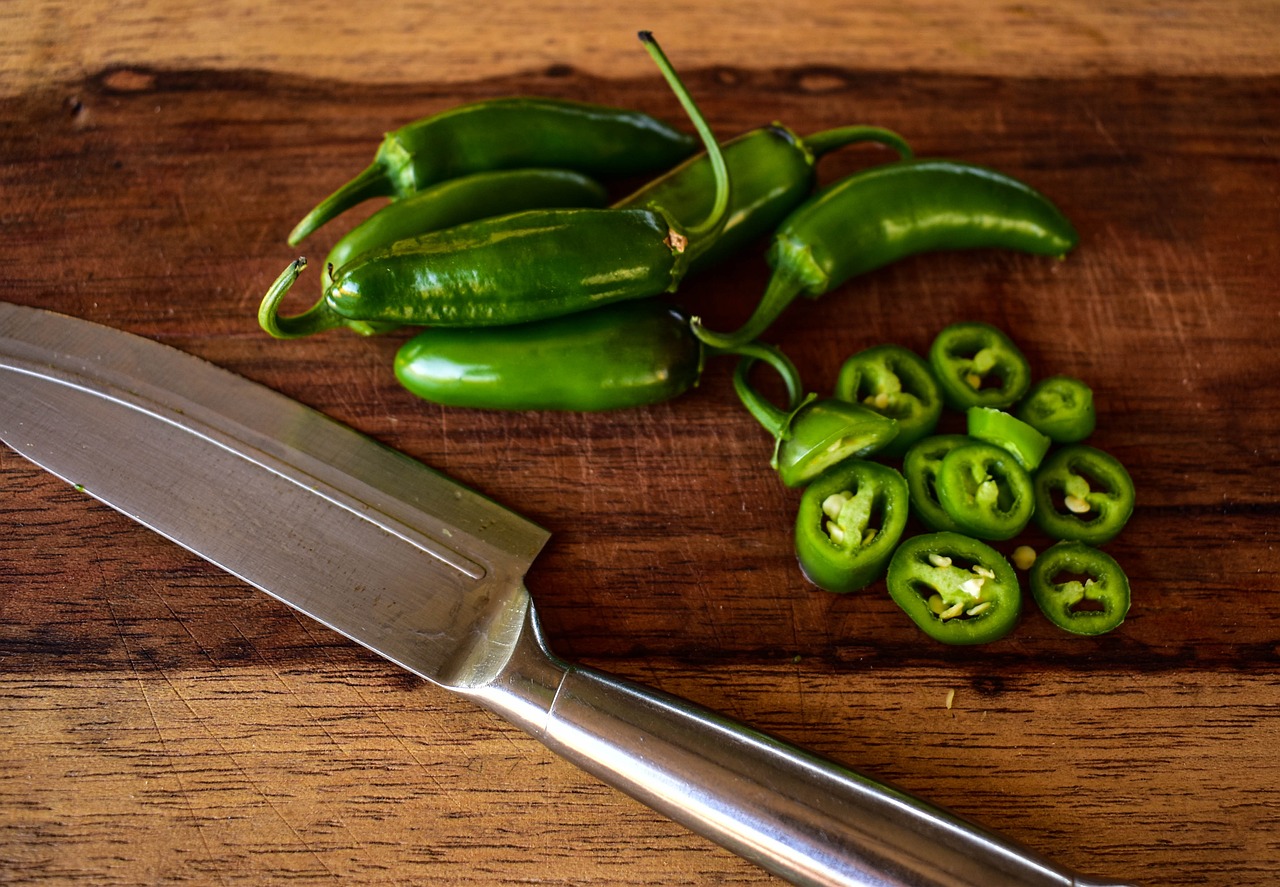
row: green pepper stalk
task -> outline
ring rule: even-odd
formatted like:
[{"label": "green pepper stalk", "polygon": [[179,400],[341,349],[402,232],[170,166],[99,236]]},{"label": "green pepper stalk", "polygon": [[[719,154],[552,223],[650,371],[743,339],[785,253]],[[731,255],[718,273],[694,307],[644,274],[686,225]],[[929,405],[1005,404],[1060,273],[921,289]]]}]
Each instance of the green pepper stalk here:
[{"label": "green pepper stalk", "polygon": [[469,103],[411,123],[386,135],[371,165],[312,209],[289,234],[288,243],[294,246],[335,216],[373,197],[403,198],[446,180],[473,173],[503,169],[546,167],[569,169],[596,177],[629,177],[665,169],[689,156],[697,147],[697,139],[643,113],[626,109],[541,97],[512,97]]},{"label": "green pepper stalk", "polygon": [[746,356],[737,366],[733,381],[735,392],[746,409],[774,438],[775,444],[770,463],[787,487],[802,487],[831,466],[850,458],[868,456],[879,451],[899,433],[896,421],[858,404],[851,404],[835,399],[819,399],[812,393],[787,409],[780,409],[750,385],[749,375],[755,359]]},{"label": "green pepper stalk", "polygon": [[320,302],[302,315],[281,317],[278,306],[306,263],[296,260],[272,283],[259,310],[259,323],[272,335],[283,338],[309,335],[356,321],[375,321],[413,325],[474,327],[507,325],[560,316],[618,301],[651,296],[674,290],[694,259],[713,242],[724,222],[732,188],[719,146],[685,88],[650,34],[641,34],[645,46],[702,135],[715,173],[716,192],[709,215],[688,229],[660,208],[543,209],[484,219],[398,242],[385,250],[363,256],[337,269]]},{"label": "green pepper stalk", "polygon": [[567,316],[517,325],[474,329],[433,328],[422,331],[400,347],[395,359],[395,375],[405,389],[425,400],[446,406],[478,409],[599,411],[637,407],[669,400],[691,389],[699,383],[708,356],[749,354],[769,364],[785,382],[791,403],[797,403],[803,393],[795,366],[777,349],[757,341],[728,353],[705,345],[692,334],[686,314],[656,298],[623,302]]},{"label": "green pepper stalk", "polygon": [[763,297],[747,321],[734,333],[717,333],[706,329],[698,317],[693,320],[695,332],[706,342],[723,348],[759,337],[800,294],[816,299],[854,277],[922,252],[994,247],[1060,257],[1076,246],[1078,238],[1073,226],[1047,198],[1023,183],[993,170],[948,160],[909,159],[861,171],[823,188],[794,210],[777,230],[767,256],[773,271]]}]

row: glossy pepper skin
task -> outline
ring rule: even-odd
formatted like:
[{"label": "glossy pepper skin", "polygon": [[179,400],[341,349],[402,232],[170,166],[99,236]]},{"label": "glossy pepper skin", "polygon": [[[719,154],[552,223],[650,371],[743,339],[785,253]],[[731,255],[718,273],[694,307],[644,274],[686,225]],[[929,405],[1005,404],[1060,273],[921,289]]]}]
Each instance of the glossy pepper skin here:
[{"label": "glossy pepper skin", "polygon": [[469,103],[406,125],[385,136],[371,165],[311,210],[289,234],[289,243],[294,246],[330,219],[371,197],[403,198],[444,180],[483,171],[533,167],[550,167],[573,170],[595,177],[626,177],[668,168],[692,154],[699,140],[639,111],[550,98],[512,97]]},{"label": "glossy pepper skin", "polygon": [[1077,443],[1089,437],[1095,429],[1096,419],[1092,390],[1082,381],[1073,377],[1058,375],[1041,380],[1033,385],[1022,401],[1017,406],[1016,415],[1056,443]]},{"label": "glossy pepper skin", "polygon": [[929,353],[929,362],[947,405],[958,410],[980,407],[1004,408],[1016,403],[1030,388],[1031,374],[1029,362],[1013,341],[1001,329],[982,322],[959,322],[942,329],[932,342]]},{"label": "glossy pepper skin", "polygon": [[905,528],[909,511],[907,485],[901,474],[887,465],[851,458],[830,468],[804,489],[798,509],[795,530],[795,548],[800,565],[808,580],[829,592],[846,593],[861,589],[881,578]]},{"label": "glossy pepper skin", "polygon": [[943,458],[937,472],[936,487],[937,497],[943,509],[962,533],[986,540],[1007,540],[1021,533],[1030,521],[1036,503],[1031,476],[1006,449],[987,443],[972,440],[949,451]]},{"label": "glossy pepper skin", "polygon": [[[904,158],[912,156],[907,141],[889,130],[867,126],[840,127],[802,138],[781,123],[747,132],[724,143],[721,149],[733,186],[725,221],[713,244],[690,264],[690,271],[698,271],[717,263],[773,231],[786,215],[811,194],[816,180],[816,162],[828,152],[857,143],[874,143],[890,147]],[[618,207],[660,207],[677,220],[691,222],[709,215],[715,190],[714,172],[707,153],[703,151],[614,204]]]},{"label": "glossy pepper skin", "polygon": [[1052,443],[1050,439],[1031,426],[1007,412],[988,407],[971,407],[966,412],[967,432],[970,437],[999,447],[1010,453],[1022,467],[1031,473],[1039,466]]},{"label": "glossy pepper skin", "polygon": [[871,347],[849,357],[840,367],[835,388],[835,397],[853,403],[860,403],[898,422],[898,435],[881,452],[887,456],[902,456],[916,441],[933,434],[940,419],[943,405],[940,391],[928,365],[920,356],[902,346],[887,344]]},{"label": "glossy pepper skin", "polygon": [[1008,561],[998,552],[981,541],[957,533],[940,532],[910,538],[900,545],[891,560],[887,575],[888,592],[895,603],[930,637],[947,644],[968,645],[992,642],[1006,636],[1017,623],[1021,609],[1021,597],[1017,577]]},{"label": "glossy pepper skin", "polygon": [[1020,181],[990,169],[949,160],[915,158],[863,170],[823,188],[794,210],[776,231],[767,258],[773,270],[767,289],[752,316],[733,334],[708,331],[695,317],[694,330],[707,342],[724,347],[759,337],[799,294],[816,299],[850,279],[915,254],[943,250],[995,248],[1061,257],[1076,246],[1079,237],[1072,225],[1046,197]]},{"label": "glossy pepper skin", "polygon": [[1127,470],[1117,459],[1102,450],[1082,444],[1072,444],[1056,451],[1039,468],[1034,478],[1035,520],[1040,529],[1053,538],[1102,545],[1114,539],[1127,523],[1135,508],[1135,487]]},{"label": "glossy pepper skin", "polygon": [[1131,594],[1128,578],[1118,563],[1107,553],[1080,542],[1062,541],[1052,546],[1037,558],[1030,571],[1028,581],[1032,596],[1046,617],[1055,625],[1071,633],[1087,636],[1095,636],[1109,632],[1122,624],[1130,608]]},{"label": "glossy pepper skin", "polygon": [[[631,408],[664,401],[685,393],[699,382],[707,356],[715,353],[692,335],[686,315],[657,299],[615,304],[561,318],[511,326],[463,330],[444,328],[426,329],[402,345],[395,358],[395,376],[407,390],[428,401],[452,407],[505,410],[552,410],[595,411]],[[753,344],[745,347],[778,371],[790,391],[798,391],[799,383],[793,364],[773,348]]]}]

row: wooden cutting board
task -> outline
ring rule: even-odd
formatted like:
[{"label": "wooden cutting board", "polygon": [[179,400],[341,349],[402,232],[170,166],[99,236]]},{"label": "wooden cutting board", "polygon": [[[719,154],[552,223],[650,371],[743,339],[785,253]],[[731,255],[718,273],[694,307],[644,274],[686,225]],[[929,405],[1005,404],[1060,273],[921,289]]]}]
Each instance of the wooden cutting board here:
[{"label": "wooden cutting board", "polygon": [[[1118,15],[1093,4],[998,9],[962,3],[849,10],[699,10],[653,23],[717,132],[728,136],[777,118],[804,134],[853,121],[892,127],[921,154],[990,164],[1051,196],[1081,230],[1081,247],[1063,262],[995,252],[918,256],[792,308],[768,334],[792,356],[812,390],[828,391],[845,356],[890,340],[922,352],[946,323],[987,320],[1013,335],[1039,375],[1076,374],[1094,387],[1100,418],[1093,442],[1127,464],[1140,491],[1137,514],[1110,550],[1132,578],[1134,609],[1119,631],[1094,640],[1064,636],[1031,607],[1009,639],[973,650],[927,643],[877,586],[837,597],[806,584],[790,550],[797,496],[769,470],[770,440],[733,400],[727,363],[712,363],[697,391],[654,408],[603,414],[502,414],[435,408],[398,389],[389,365],[402,336],[271,341],[254,322],[262,291],[295,254],[283,237],[309,206],[368,162],[383,130],[469,100],[523,92],[633,106],[683,124],[678,107],[613,13],[522,4],[514,19],[391,7],[353,22],[345,6],[299,5],[299,41],[268,46],[256,6],[214,16],[191,4],[134,8],[94,30],[89,5],[34,4],[10,23],[0,109],[0,298],[72,314],[163,341],[278,389],[482,490],[554,531],[529,580],[554,647],[563,654],[718,708],[970,816],[1074,867],[1150,885],[1265,884],[1280,870],[1280,554],[1280,389],[1277,384],[1280,85],[1276,13],[1267,4],[1217,4],[1207,33],[1195,3]],[[6,449],[0,453],[0,877],[11,884],[275,883],[767,884],[768,876],[582,775],[497,719],[405,675],[58,482]],[[725,325],[743,317],[769,275],[760,249],[683,287],[676,300]],[[887,158],[861,148],[822,161],[824,183]],[[319,258],[358,212],[322,230],[305,249]],[[414,66],[414,41],[427,41],[431,63]]]}]

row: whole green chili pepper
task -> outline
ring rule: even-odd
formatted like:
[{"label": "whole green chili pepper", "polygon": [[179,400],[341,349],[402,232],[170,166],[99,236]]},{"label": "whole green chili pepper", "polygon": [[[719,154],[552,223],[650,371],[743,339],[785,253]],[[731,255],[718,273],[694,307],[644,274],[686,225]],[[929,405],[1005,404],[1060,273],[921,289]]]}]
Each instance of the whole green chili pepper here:
[{"label": "whole green chili pepper", "polygon": [[447,179],[483,171],[529,167],[549,167],[570,169],[596,177],[641,175],[669,167],[689,156],[697,148],[697,139],[643,113],[626,109],[542,97],[512,97],[469,103],[401,127],[385,136],[371,165],[311,210],[291,232],[287,241],[293,245],[342,212],[367,199],[380,196],[402,198]]},{"label": "whole green chili pepper", "polygon": [[1034,384],[1017,408],[1016,415],[1056,443],[1076,443],[1088,437],[1095,430],[1096,420],[1092,391],[1083,381],[1072,377],[1059,375],[1044,379]]},{"label": "whole green chili pepper", "polygon": [[907,523],[908,511],[908,489],[902,475],[889,466],[859,459],[849,459],[828,469],[805,488],[799,505],[795,529],[795,549],[803,572],[812,583],[828,591],[846,593],[863,588],[882,577]]},{"label": "whole green chili pepper", "polygon": [[[824,155],[839,148],[866,141],[892,147],[903,159],[912,156],[910,146],[895,132],[872,126],[845,126],[802,137],[778,122],[746,133],[723,143],[721,149],[733,186],[725,223],[712,246],[690,263],[691,272],[713,265],[772,231],[786,215],[810,195],[816,180],[815,164]],[[715,189],[714,172],[707,153],[703,151],[614,204],[618,207],[648,206],[659,207],[679,221],[703,218],[709,213]]]},{"label": "whole green chili pepper", "polygon": [[1021,466],[1031,473],[1039,466],[1051,444],[1051,440],[1028,424],[1006,412],[988,407],[972,407],[966,412],[967,430],[969,437],[998,446],[1012,454]]},{"label": "whole green chili pepper", "polygon": [[776,406],[750,385],[749,376],[755,358],[749,356],[739,362],[733,381],[735,391],[746,410],[775,438],[774,452],[770,463],[787,487],[803,487],[831,466],[850,458],[868,456],[882,450],[897,434],[897,422],[859,404],[852,404],[836,399],[818,399],[814,393],[785,410]]},{"label": "whole green chili pepper", "polygon": [[711,244],[724,222],[731,191],[727,171],[717,141],[651,34],[642,31],[641,38],[700,133],[715,171],[716,187],[709,215],[696,226],[685,227],[664,211],[656,208],[544,209],[484,219],[397,242],[387,249],[360,257],[337,270],[319,303],[299,316],[279,317],[279,304],[306,263],[298,259],[285,270],[268,291],[259,310],[259,323],[277,337],[304,336],[359,320],[415,325],[476,327],[514,324],[564,315],[616,301],[650,296],[675,289],[693,259]]},{"label": "whole green chili pepper", "polygon": [[1135,488],[1129,473],[1119,461],[1104,451],[1082,444],[1075,444],[1064,447],[1051,455],[1041,466],[1034,477],[1035,521],[1044,532],[1056,539],[1078,541],[1102,546],[1116,537],[1130,518],[1135,506]]},{"label": "whole green chili pepper", "polygon": [[943,404],[939,388],[926,362],[915,353],[901,346],[888,344],[869,348],[851,356],[841,366],[835,388],[835,396],[851,403],[860,403],[898,421],[898,435],[882,451],[885,456],[901,456],[917,441],[933,433],[940,419]]},{"label": "whole green chili pepper", "polygon": [[888,592],[896,604],[930,637],[948,644],[976,644],[994,641],[1008,634],[1016,624],[1021,610],[1021,597],[1017,578],[1007,559],[985,543],[957,533],[941,532],[913,537],[902,543],[892,557],[887,574]]},{"label": "whole green chili pepper", "polygon": [[942,460],[937,472],[936,493],[943,509],[962,533],[986,540],[1004,540],[1012,538],[1022,531],[1031,520],[1035,502],[1031,476],[1006,449],[990,444],[972,440],[949,451]]},{"label": "whole green chili pepper", "polygon": [[818,298],[853,277],[921,252],[975,248],[1000,248],[1061,257],[1077,244],[1077,235],[1070,223],[1046,197],[1019,181],[989,169],[948,160],[912,158],[855,173],[818,191],[790,214],[776,232],[767,256],[773,272],[763,297],[750,318],[736,332],[724,334],[707,331],[695,317],[694,329],[707,343],[723,347],[758,338],[798,295]]},{"label": "whole green chili pepper", "polygon": [[1030,386],[1031,372],[1029,362],[1014,343],[1004,332],[989,324],[978,322],[961,322],[949,325],[939,332],[930,346],[929,362],[947,404],[956,409],[965,410],[973,406],[1007,407],[1019,400]]},{"label": "whole green chili pepper", "polygon": [[[432,328],[422,331],[399,348],[394,365],[396,377],[407,390],[426,400],[448,406],[486,409],[599,411],[634,407],[660,402],[682,394],[699,382],[707,356],[723,353],[704,344],[691,333],[686,315],[660,300],[646,299],[619,303],[563,317],[517,325],[476,329]],[[800,398],[800,382],[794,366],[780,351],[759,343],[750,343],[732,354],[748,353],[769,363],[781,376],[793,402]]]},{"label": "whole green chili pepper", "polygon": [[1037,558],[1030,571],[1028,581],[1032,595],[1047,618],[1058,627],[1078,635],[1095,636],[1111,631],[1124,621],[1131,604],[1129,581],[1120,565],[1107,553],[1080,542],[1062,541],[1052,546]]},{"label": "whole green chili pepper", "polygon": [[908,484],[913,512],[927,528],[934,531],[959,531],[959,526],[947,513],[938,498],[937,485],[937,476],[943,460],[950,451],[973,442],[972,438],[958,434],[946,434],[927,437],[917,442],[908,449],[903,460],[903,472]]}]

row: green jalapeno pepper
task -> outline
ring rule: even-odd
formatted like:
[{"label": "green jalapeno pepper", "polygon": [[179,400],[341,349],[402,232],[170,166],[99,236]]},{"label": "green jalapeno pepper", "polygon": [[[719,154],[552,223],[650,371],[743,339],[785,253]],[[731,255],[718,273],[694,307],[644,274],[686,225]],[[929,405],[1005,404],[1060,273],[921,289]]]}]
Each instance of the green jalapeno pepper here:
[{"label": "green jalapeno pepper", "polygon": [[957,533],[941,532],[913,537],[902,543],[892,557],[887,574],[888,592],[896,604],[930,637],[948,644],[978,644],[994,641],[1008,634],[1017,622],[1021,607],[1021,597],[1017,577],[1006,559],[985,543]]},{"label": "green jalapeno pepper", "polygon": [[1017,408],[1016,415],[1056,443],[1076,443],[1085,439],[1094,431],[1096,420],[1092,391],[1082,380],[1062,375],[1047,378],[1035,383]]},{"label": "green jalapeno pepper", "polygon": [[1029,472],[1034,471],[1041,463],[1051,444],[1051,440],[1028,424],[1006,412],[988,407],[971,407],[966,411],[967,431],[970,437],[999,447],[1007,451]]},{"label": "green jalapeno pepper", "polygon": [[1130,586],[1127,576],[1117,562],[1107,553],[1080,542],[1060,541],[1041,554],[1031,568],[1028,580],[1033,597],[1046,617],[1056,626],[1077,635],[1094,636],[1108,632],[1122,624],[1130,607]]},{"label": "green jalapeno pepper", "polygon": [[849,458],[869,456],[883,449],[897,434],[897,422],[859,404],[852,404],[836,399],[819,399],[812,393],[786,410],[779,408],[750,385],[749,376],[755,358],[749,356],[738,362],[733,381],[735,391],[745,408],[774,438],[775,444],[771,464],[787,487],[803,487],[828,468]]},{"label": "green jalapeno pepper", "polygon": [[942,398],[937,384],[928,366],[922,358],[904,347],[888,344],[869,348],[850,357],[841,366],[835,388],[835,396],[848,402],[860,403],[898,422],[898,435],[881,452],[887,456],[901,456],[917,441],[932,434],[939,422],[942,410]]},{"label": "green jalapeno pepper", "polygon": [[1031,376],[1029,362],[1013,342],[1004,332],[989,324],[978,322],[962,322],[947,326],[935,338],[930,348],[929,361],[945,400],[951,408],[963,410],[976,406],[1007,407],[1018,401],[1028,391]]},{"label": "green jalapeno pepper", "polygon": [[444,180],[478,172],[529,167],[567,168],[595,177],[640,175],[671,167],[694,152],[698,140],[644,113],[626,109],[542,97],[512,97],[469,103],[401,127],[385,136],[371,165],[312,209],[291,232],[287,241],[293,246],[337,215],[367,199],[382,196],[401,199]]},{"label": "green jalapeno pepper", "polygon": [[912,508],[915,514],[929,530],[959,532],[959,526],[947,513],[938,498],[937,485],[937,476],[943,460],[952,449],[973,443],[972,439],[965,435],[949,434],[926,437],[910,447],[903,458],[903,472],[908,484]]},{"label": "green jalapeno pepper", "polygon": [[774,272],[754,313],[735,333],[711,333],[695,317],[694,330],[708,343],[722,347],[758,338],[799,294],[817,298],[856,276],[920,252],[977,248],[1000,248],[1060,257],[1074,247],[1079,239],[1072,225],[1047,198],[1021,182],[990,169],[946,160],[913,158],[858,172],[822,189],[796,208],[777,230],[767,256]]},{"label": "green jalapeno pepper", "polygon": [[1114,539],[1129,520],[1135,506],[1135,489],[1130,475],[1118,460],[1101,450],[1082,444],[1065,446],[1051,455],[1037,471],[1034,479],[1035,519],[1038,526],[1047,534],[1057,539],[1085,542],[1091,545],[1102,545]]},{"label": "green jalapeno pepper", "polygon": [[1031,520],[1035,499],[1031,476],[1006,449],[987,443],[972,441],[948,451],[938,468],[936,483],[937,497],[945,512],[963,533],[985,540],[1007,540],[1019,534]]},{"label": "green jalapeno pepper", "polygon": [[[699,382],[707,355],[722,353],[703,344],[691,332],[686,315],[659,300],[640,300],[610,305],[564,317],[518,325],[469,330],[434,328],[420,332],[398,349],[394,366],[396,377],[407,390],[426,400],[448,406],[486,409],[599,411],[635,407],[659,402],[681,395]],[[798,400],[800,383],[794,367],[777,349],[751,342],[741,350],[769,363],[781,376],[793,401]]]},{"label": "green jalapeno pepper", "polygon": [[[750,131],[724,143],[721,149],[733,187],[724,225],[709,248],[689,264],[692,272],[718,262],[772,231],[790,211],[810,195],[816,181],[815,163],[828,152],[860,142],[878,143],[895,149],[902,158],[911,157],[911,148],[900,136],[888,130],[869,126],[844,126],[802,138],[780,123]],[[618,207],[657,206],[679,221],[704,218],[711,210],[711,202],[715,189],[714,172],[706,152],[700,153],[614,204]]]},{"label": "green jalapeno pepper", "polygon": [[832,467],[815,479],[804,491],[799,505],[795,530],[795,549],[803,572],[812,583],[828,591],[846,593],[863,588],[882,577],[906,525],[908,513],[908,494],[906,480],[891,467],[858,459],[850,459]]}]

